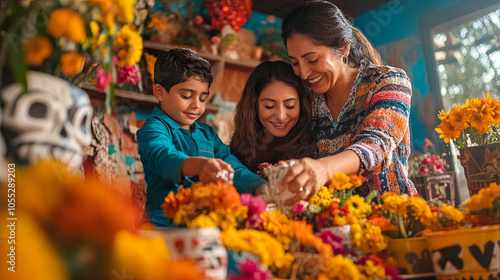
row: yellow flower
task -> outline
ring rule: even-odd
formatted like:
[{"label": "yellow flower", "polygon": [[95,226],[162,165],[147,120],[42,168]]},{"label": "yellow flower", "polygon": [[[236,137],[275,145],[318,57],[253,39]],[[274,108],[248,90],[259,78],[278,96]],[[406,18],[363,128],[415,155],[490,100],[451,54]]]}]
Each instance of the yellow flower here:
[{"label": "yellow flower", "polygon": [[350,177],[344,173],[336,173],[332,178],[330,181],[329,188],[332,193],[336,190],[342,190],[349,189],[354,186],[351,182]]},{"label": "yellow flower", "polygon": [[166,26],[165,25],[167,22],[167,18],[165,17],[161,19],[158,18],[158,12],[155,12],[152,17],[150,23],[146,26],[149,28],[155,28],[163,30],[163,31],[166,30]]},{"label": "yellow flower", "polygon": [[90,24],[91,31],[93,36],[90,41],[91,41],[92,46],[92,50],[96,50],[99,46],[106,42],[107,38],[105,35],[101,34],[100,33],[100,29],[98,23],[94,21],[91,21]]},{"label": "yellow flower", "polygon": [[154,67],[157,59],[158,58],[148,53],[144,53],[146,59],[147,65],[147,70],[151,76],[151,79],[153,83],[154,81]]},{"label": "yellow flower", "polygon": [[471,126],[477,129],[479,134],[483,134],[487,132],[490,126],[493,122],[492,109],[488,105],[484,99],[480,98],[476,98],[471,100],[466,100],[466,103],[469,109],[469,121]]},{"label": "yellow flower", "polygon": [[346,204],[349,210],[349,213],[351,213],[359,219],[367,218],[372,212],[372,210],[371,205],[365,202],[364,198],[363,198],[358,195],[355,195],[347,199],[344,203],[345,206]]},{"label": "yellow flower", "polygon": [[[38,280],[47,279],[62,280],[69,279],[64,262],[55,245],[51,239],[47,235],[45,230],[30,214],[34,213],[20,212],[19,204],[16,213],[19,218],[19,223],[16,227],[16,243],[11,245],[7,245],[7,237],[9,228],[4,225],[0,230],[0,235],[4,236],[2,247],[2,261],[9,260],[10,256],[5,256],[10,253],[10,246],[15,246],[15,256],[16,260],[15,269],[15,273],[7,270],[8,263],[3,264],[0,273],[0,279],[20,279],[18,280],[31,279]],[[0,216],[3,221],[7,221],[8,215],[6,210]]]},{"label": "yellow flower", "polygon": [[486,102],[491,109],[491,116],[492,114],[493,121],[492,125],[500,125],[500,101],[497,99],[492,99],[491,96],[490,92],[487,92],[485,98]]},{"label": "yellow flower", "polygon": [[30,65],[37,66],[41,65],[45,59],[51,55],[52,51],[52,45],[49,40],[45,37],[35,37],[30,39],[24,44],[25,58],[25,62]]},{"label": "yellow flower", "polygon": [[424,224],[432,218],[432,214],[430,206],[428,205],[426,200],[420,198],[415,196],[411,196],[410,198],[410,202],[413,218],[414,216],[415,220],[419,220]]},{"label": "yellow flower", "polygon": [[385,197],[384,202],[382,209],[384,209],[392,213],[399,215],[406,216],[407,214],[408,209],[407,209],[411,202],[407,195],[393,195],[391,196]]},{"label": "yellow flower", "polygon": [[446,204],[442,204],[441,207],[441,211],[445,214],[446,218],[447,218],[454,221],[456,223],[460,223],[464,218],[464,213],[461,211],[452,206],[450,206]]},{"label": "yellow flower", "polygon": [[132,66],[139,62],[140,58],[141,58],[143,46],[142,42],[142,38],[136,31],[134,25],[128,24],[122,27],[118,32],[116,38],[113,43],[113,48],[119,60],[118,66],[123,67],[127,64]]},{"label": "yellow flower", "polygon": [[353,262],[353,261],[340,255],[336,255],[328,258],[327,263],[321,270],[318,276],[318,279],[326,279],[347,280],[357,280],[361,278],[361,275],[357,267]]},{"label": "yellow flower", "polygon": [[469,116],[467,107],[465,108],[459,106],[455,106],[451,108],[449,115],[449,121],[452,127],[453,126],[456,130],[460,130],[460,131],[465,129],[469,126],[467,121]]},{"label": "yellow flower", "polygon": [[309,203],[315,205],[326,207],[328,207],[332,202],[331,194],[328,188],[324,186],[322,186],[320,190],[314,195],[309,199]]},{"label": "yellow flower", "polygon": [[368,223],[358,224],[351,225],[352,237],[352,242],[361,249],[364,253],[376,253],[381,251],[387,248],[388,243],[386,237],[382,233],[380,227]]},{"label": "yellow flower", "polygon": [[279,211],[274,211],[272,212],[265,212],[261,213],[260,217],[263,219],[262,225],[265,231],[266,231],[276,236],[286,234],[287,232],[289,221],[288,217],[286,215]]},{"label": "yellow flower", "polygon": [[385,269],[383,266],[379,265],[375,265],[372,260],[367,260],[364,265],[358,265],[358,267],[363,273],[367,275],[371,278],[375,278],[384,279],[386,275],[385,273]]},{"label": "yellow flower", "polygon": [[187,222],[187,227],[190,228],[204,228],[217,227],[217,223],[209,216],[204,214],[202,214],[198,216],[193,220]]},{"label": "yellow flower", "polygon": [[467,211],[473,214],[480,211],[484,209],[490,209],[494,207],[493,203],[496,199],[500,198],[500,185],[495,183],[491,183],[489,187],[480,189],[478,193],[471,196],[468,203],[468,207]]},{"label": "yellow flower", "polygon": [[262,264],[270,269],[277,268],[279,269],[284,268],[286,269],[290,267],[293,260],[293,258],[290,254],[286,253],[280,242],[279,242],[269,234],[265,232],[251,229],[236,230],[233,228],[221,232],[221,238],[225,247],[236,252],[245,251],[254,255],[258,256]]},{"label": "yellow flower", "polygon": [[435,131],[439,133],[440,137],[440,138],[444,138],[445,143],[449,143],[450,139],[455,139],[459,137],[461,133],[461,130],[456,129],[449,120],[450,119],[444,119],[435,129]]},{"label": "yellow flower", "polygon": [[62,68],[63,73],[69,76],[72,76],[80,72],[83,68],[84,59],[80,54],[76,53],[66,53],[68,54],[64,54],[61,58]]}]

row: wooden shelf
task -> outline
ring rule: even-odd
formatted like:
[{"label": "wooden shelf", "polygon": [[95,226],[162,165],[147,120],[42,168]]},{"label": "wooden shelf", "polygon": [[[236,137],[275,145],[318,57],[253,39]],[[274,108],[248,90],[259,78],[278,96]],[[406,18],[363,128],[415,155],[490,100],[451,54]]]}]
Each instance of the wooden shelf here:
[{"label": "wooden shelf", "polygon": [[[153,107],[158,105],[158,101],[154,96],[150,94],[146,94],[139,92],[128,91],[119,89],[115,89],[115,97],[119,99],[123,99],[127,100],[136,101],[147,107]],[[89,95],[91,99],[93,98],[98,99],[105,100],[105,92],[100,91],[94,86],[90,84],[84,84],[81,88],[86,91]],[[212,113],[218,111],[218,105],[210,103],[206,103],[206,113]],[[126,102],[129,104],[130,106],[130,102]]]},{"label": "wooden shelf", "polygon": [[[221,56],[206,52],[197,52],[200,56],[210,61],[215,62],[221,62],[227,65],[232,65],[249,68],[253,69],[262,62],[255,60],[237,60],[226,58]],[[177,46],[160,43],[156,42],[148,41],[143,41],[143,48],[146,49],[161,50],[165,50],[178,47],[183,47],[181,46]]]}]

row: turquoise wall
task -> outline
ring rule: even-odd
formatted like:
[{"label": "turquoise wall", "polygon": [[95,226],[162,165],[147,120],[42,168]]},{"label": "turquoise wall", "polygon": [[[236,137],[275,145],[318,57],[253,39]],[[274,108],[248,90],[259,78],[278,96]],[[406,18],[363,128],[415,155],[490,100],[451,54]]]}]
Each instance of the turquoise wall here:
[{"label": "turquoise wall", "polygon": [[412,137],[412,152],[422,152],[425,138],[429,138],[435,145],[443,147],[444,143],[438,136],[434,129],[438,123],[437,114],[440,109],[436,103],[437,93],[431,94],[427,80],[427,75],[418,21],[422,18],[439,12],[462,2],[473,0],[393,0],[379,8],[368,12],[354,19],[354,26],[358,27],[379,51],[387,64],[402,68],[406,71],[412,81],[413,91],[410,120]]}]

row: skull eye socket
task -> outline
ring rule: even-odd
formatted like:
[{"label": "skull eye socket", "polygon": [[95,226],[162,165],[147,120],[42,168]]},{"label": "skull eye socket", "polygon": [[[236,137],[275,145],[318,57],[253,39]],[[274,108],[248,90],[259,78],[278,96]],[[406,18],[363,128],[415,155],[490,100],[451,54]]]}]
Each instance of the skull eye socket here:
[{"label": "skull eye socket", "polygon": [[28,112],[30,116],[34,118],[43,119],[47,117],[48,108],[47,108],[46,104],[45,104],[38,102],[34,102],[30,107]]}]

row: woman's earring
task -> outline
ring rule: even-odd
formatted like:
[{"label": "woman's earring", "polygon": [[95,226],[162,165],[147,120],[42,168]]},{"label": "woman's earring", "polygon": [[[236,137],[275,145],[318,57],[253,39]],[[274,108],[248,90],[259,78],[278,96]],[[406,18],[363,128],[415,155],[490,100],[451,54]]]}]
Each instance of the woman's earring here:
[{"label": "woman's earring", "polygon": [[343,63],[346,64],[347,64],[347,57],[343,57]]}]

